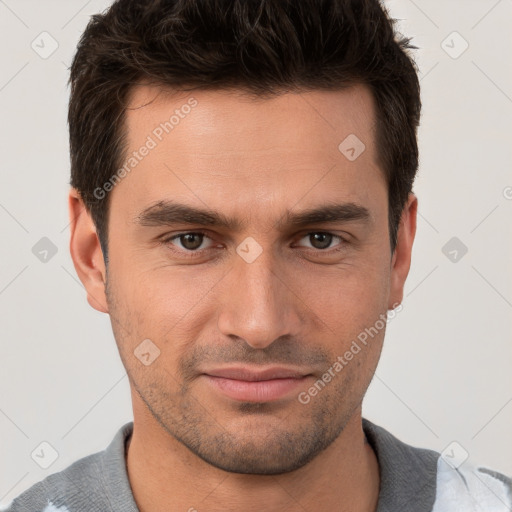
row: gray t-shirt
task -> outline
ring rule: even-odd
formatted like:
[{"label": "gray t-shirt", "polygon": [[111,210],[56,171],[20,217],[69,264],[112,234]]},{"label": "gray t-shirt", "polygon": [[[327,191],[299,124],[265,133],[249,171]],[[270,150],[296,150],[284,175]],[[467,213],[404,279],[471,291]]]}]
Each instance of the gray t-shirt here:
[{"label": "gray t-shirt", "polygon": [[[472,466],[466,462],[459,466],[447,462],[438,452],[414,447],[402,442],[384,429],[363,418],[363,430],[378,459],[381,477],[377,512],[512,512],[512,479],[497,472]],[[78,460],[63,470],[53,474],[35,484],[12,501],[5,510],[9,512],[139,512],[132,493],[126,470],[126,443],[133,430],[133,421],[122,426],[106,449]]]}]

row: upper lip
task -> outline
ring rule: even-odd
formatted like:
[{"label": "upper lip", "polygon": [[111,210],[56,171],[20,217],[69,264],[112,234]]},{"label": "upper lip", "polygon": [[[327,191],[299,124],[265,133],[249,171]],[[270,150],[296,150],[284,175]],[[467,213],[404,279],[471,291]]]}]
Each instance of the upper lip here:
[{"label": "upper lip", "polygon": [[309,374],[308,373],[297,369],[282,367],[268,367],[264,369],[257,369],[246,367],[231,367],[227,368],[223,368],[215,369],[204,372],[206,375],[244,381],[261,381],[274,379],[295,378],[301,378]]}]

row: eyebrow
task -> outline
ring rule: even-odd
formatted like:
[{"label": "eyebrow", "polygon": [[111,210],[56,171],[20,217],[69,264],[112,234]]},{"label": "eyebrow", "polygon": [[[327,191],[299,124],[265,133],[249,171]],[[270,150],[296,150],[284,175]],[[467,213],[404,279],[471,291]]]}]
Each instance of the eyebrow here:
[{"label": "eyebrow", "polygon": [[[167,226],[178,224],[184,224],[217,227],[233,231],[240,231],[246,227],[246,223],[238,219],[230,218],[219,212],[207,208],[201,209],[170,200],[162,200],[146,208],[134,218],[134,222],[139,225],[148,227]],[[368,208],[356,203],[350,202],[346,203],[330,203],[295,213],[288,209],[275,225],[279,229],[290,227],[296,228],[312,224],[339,223],[358,221],[368,225],[372,221],[372,216]]]}]

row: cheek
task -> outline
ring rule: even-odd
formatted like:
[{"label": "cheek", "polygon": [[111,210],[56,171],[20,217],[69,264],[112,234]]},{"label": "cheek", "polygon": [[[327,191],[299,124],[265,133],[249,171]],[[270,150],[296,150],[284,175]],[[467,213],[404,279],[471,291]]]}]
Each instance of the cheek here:
[{"label": "cheek", "polygon": [[164,258],[156,260],[147,249],[146,251],[132,251],[131,257],[118,258],[115,265],[116,283],[118,292],[132,311],[141,315],[141,319],[147,318],[151,324],[160,318],[170,321],[175,317],[178,319],[186,314],[200,299],[205,293],[202,289],[205,283],[202,284],[195,271],[190,266],[181,268],[176,266],[171,266]]},{"label": "cheek", "polygon": [[302,293],[304,300],[325,324],[335,331],[345,333],[365,327],[369,323],[373,324],[379,315],[387,310],[387,303],[389,292],[389,271],[381,262],[347,266],[343,268],[333,269],[326,273],[311,274],[306,277],[301,288],[308,291]]},{"label": "cheek", "polygon": [[222,273],[215,270],[193,270],[189,267],[179,268],[163,265],[146,270],[122,269],[116,274],[122,276],[122,282],[116,284],[116,297],[123,320],[131,325],[130,342],[136,344],[149,337],[161,350],[161,360],[173,367],[183,354],[189,350],[191,341],[199,338],[202,330],[215,316],[216,301],[214,299],[215,285],[222,277]]}]

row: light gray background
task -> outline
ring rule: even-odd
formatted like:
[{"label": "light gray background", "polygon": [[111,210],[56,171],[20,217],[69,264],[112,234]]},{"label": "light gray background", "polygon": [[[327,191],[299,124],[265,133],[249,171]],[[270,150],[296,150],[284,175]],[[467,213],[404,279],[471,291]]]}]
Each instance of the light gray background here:
[{"label": "light gray background", "polygon": [[[364,414],[408,443],[442,451],[455,440],[455,454],[461,458],[467,450],[470,462],[479,463],[512,475],[512,338],[512,156],[511,152],[512,86],[512,0],[395,0],[385,2],[404,34],[414,36],[421,75],[423,115],[420,137],[421,165],[414,190],[419,197],[418,229],[410,274],[405,289],[404,308],[388,326],[382,359],[365,401]],[[0,132],[1,156],[0,221],[2,229],[0,280],[1,338],[0,407],[0,503],[6,503],[35,482],[86,455],[104,448],[122,424],[132,419],[128,380],[119,358],[108,316],[91,309],[70,260],[67,202],[69,164],[67,132],[68,68],[78,39],[91,14],[102,11],[110,3],[105,0],[76,1],[0,0]],[[46,470],[39,467],[30,455],[46,440],[60,455]],[[50,238],[58,252],[44,264],[31,250],[42,237]],[[454,236],[469,249],[463,257],[460,249],[447,257],[441,249]],[[59,43],[56,52],[44,59],[31,48],[32,42],[48,52],[51,42],[42,32],[46,31]],[[465,40],[470,46],[460,56]],[[52,451],[42,446],[47,458]]]}]

